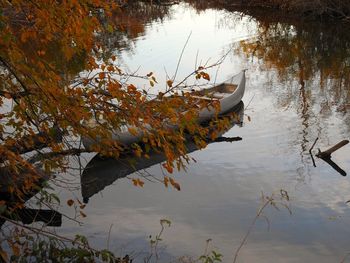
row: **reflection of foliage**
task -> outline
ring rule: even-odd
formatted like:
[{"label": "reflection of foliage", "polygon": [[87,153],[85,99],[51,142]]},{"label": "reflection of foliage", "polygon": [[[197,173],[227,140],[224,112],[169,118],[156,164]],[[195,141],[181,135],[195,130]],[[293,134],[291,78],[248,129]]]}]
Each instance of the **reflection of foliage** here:
[{"label": "reflection of foliage", "polygon": [[257,7],[263,7],[279,9],[285,11],[292,12],[299,15],[307,15],[320,16],[324,15],[328,16],[344,18],[348,18],[350,14],[350,5],[348,1],[338,0],[292,0],[288,1],[280,0],[247,0],[246,2],[248,6]]},{"label": "reflection of foliage", "polygon": [[161,21],[169,15],[169,6],[161,5],[153,5],[140,1],[128,1],[128,4],[120,9],[117,10],[113,13],[112,22],[117,30],[105,31],[101,37],[102,41],[110,52],[114,51],[125,50],[132,50],[134,41],[145,34],[147,24],[159,20]]},{"label": "reflection of foliage", "polygon": [[[322,128],[324,121],[320,122],[321,117],[326,120],[335,112],[346,113],[350,108],[350,32],[348,24],[338,24],[305,20],[300,21],[292,17],[286,17],[282,14],[266,16],[265,12],[251,11],[250,15],[254,17],[258,24],[258,36],[252,40],[242,41],[236,51],[246,56],[257,60],[260,64],[261,68],[276,71],[280,84],[275,86],[273,92],[284,94],[276,97],[283,108],[292,106],[296,108],[300,117],[302,134],[301,143],[301,159],[308,148],[308,141],[320,135],[313,133],[322,131],[326,137],[328,129]],[[349,129],[350,121],[348,115],[344,115],[342,118]]]},{"label": "reflection of foliage", "polygon": [[316,17],[320,16],[335,17],[343,19],[349,19],[350,11],[350,6],[349,2],[340,0],[291,0],[287,1],[283,0],[239,0],[233,1],[223,0],[217,1],[211,0],[207,1],[199,0],[186,0],[186,2],[190,3],[193,7],[200,11],[210,8],[224,8],[230,10],[239,8],[250,9],[267,9],[264,11],[272,10],[279,10],[290,13],[293,13],[293,15],[302,16],[309,16]]},{"label": "reflection of foliage", "polygon": [[349,99],[350,73],[350,39],[349,28],[342,25],[337,26],[320,23],[289,24],[283,23],[267,23],[264,21],[260,23],[260,30],[256,41],[245,41],[241,42],[241,51],[248,56],[253,56],[263,61],[264,66],[271,69],[276,69],[281,80],[296,79],[302,86],[307,81],[314,81],[318,78],[318,84],[322,91],[326,92],[334,96],[334,101],[346,103]]}]

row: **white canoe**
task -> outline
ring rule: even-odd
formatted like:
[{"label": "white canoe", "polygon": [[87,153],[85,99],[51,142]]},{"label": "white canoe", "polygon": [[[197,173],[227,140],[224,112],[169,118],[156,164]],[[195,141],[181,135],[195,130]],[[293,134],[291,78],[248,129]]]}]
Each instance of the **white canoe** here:
[{"label": "white canoe", "polygon": [[[220,115],[225,113],[231,109],[235,106],[242,100],[245,90],[245,69],[243,71],[224,82],[211,88],[205,89],[195,92],[195,96],[200,98],[207,99],[219,100],[220,104],[220,111],[217,113]],[[201,122],[206,121],[212,118],[217,114],[214,108],[203,109],[199,114],[199,121]]]},{"label": "white canoe", "polygon": [[[220,111],[218,112],[212,107],[205,108],[199,112],[199,123],[207,121],[213,118],[217,114],[223,114],[239,104],[244,94],[245,90],[245,69],[239,73],[240,74],[235,75],[224,82],[220,84],[210,88],[197,91],[191,93],[194,98],[210,100],[218,100],[220,103]],[[113,139],[127,145],[138,142],[142,139],[143,135],[143,131],[134,127],[132,128],[137,131],[134,135],[129,132],[128,126],[124,126],[121,130],[114,133],[113,135]],[[89,150],[92,146],[97,144],[99,142],[99,138],[93,138],[82,137],[82,142],[85,148]]]},{"label": "white canoe", "polygon": [[[157,164],[166,160],[164,153],[151,150],[149,153],[149,158],[137,157],[132,154],[122,156],[118,159],[110,158],[104,158],[98,155],[91,159],[84,169],[81,175],[81,191],[84,203],[87,203],[90,197],[91,197],[113,183],[118,179],[123,178],[133,173]],[[221,142],[218,139],[226,137],[219,137],[229,130],[235,125],[242,126],[244,113],[244,103],[241,102],[233,108],[228,110],[227,113],[222,115],[224,117],[229,117],[230,125],[217,136],[219,136],[217,140],[213,141],[208,138],[208,144],[212,143]],[[198,147],[189,136],[185,142],[187,153],[190,153],[199,149]]]}]

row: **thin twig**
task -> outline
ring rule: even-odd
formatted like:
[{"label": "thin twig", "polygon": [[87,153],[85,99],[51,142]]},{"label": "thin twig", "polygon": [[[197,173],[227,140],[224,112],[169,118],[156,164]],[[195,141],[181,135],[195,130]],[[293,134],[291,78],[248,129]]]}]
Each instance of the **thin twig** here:
[{"label": "thin twig", "polygon": [[252,230],[255,225],[257,220],[261,215],[263,211],[266,207],[269,203],[270,205],[271,200],[268,198],[263,205],[264,206],[261,206],[256,215],[249,228],[247,232],[235,253],[235,254],[234,258],[233,263],[236,263],[238,256],[239,252],[246,242]]},{"label": "thin twig", "polygon": [[113,224],[111,224],[109,229],[107,243],[107,250],[109,250],[110,239],[111,231],[111,230],[113,226]]},{"label": "thin twig", "polygon": [[173,81],[175,80],[178,70],[180,63],[182,59],[183,54],[186,47],[192,34],[192,31],[191,31],[182,49],[177,65],[173,79]]},{"label": "thin twig", "polygon": [[254,98],[255,96],[255,94],[253,94],[252,98],[250,100],[244,110],[246,110]]},{"label": "thin twig", "polygon": [[312,151],[315,145],[319,138],[317,137],[314,142],[310,149],[309,148],[309,153],[312,154]]},{"label": "thin twig", "polygon": [[316,167],[316,165],[312,152],[313,149],[316,144],[316,142],[317,142],[319,138],[317,137],[314,142],[313,144],[309,150],[310,155],[313,163],[313,166]]}]

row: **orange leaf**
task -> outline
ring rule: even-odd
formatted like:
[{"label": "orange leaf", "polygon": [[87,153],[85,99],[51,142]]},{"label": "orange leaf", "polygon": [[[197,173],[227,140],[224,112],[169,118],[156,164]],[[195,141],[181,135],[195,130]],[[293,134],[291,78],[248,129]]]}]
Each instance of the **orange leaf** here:
[{"label": "orange leaf", "polygon": [[105,78],[105,73],[104,72],[100,72],[99,75],[99,77],[101,80]]},{"label": "orange leaf", "polygon": [[67,205],[70,206],[72,206],[74,204],[74,200],[70,199],[67,201]]},{"label": "orange leaf", "polygon": [[167,84],[170,88],[171,86],[172,88],[173,82],[172,80],[168,80],[167,83]]},{"label": "orange leaf", "polygon": [[210,81],[210,77],[209,74],[205,73],[206,72],[201,72],[202,77],[206,80]]},{"label": "orange leaf", "polygon": [[138,132],[136,128],[134,127],[128,127],[128,130],[132,135],[137,136],[138,134]]}]

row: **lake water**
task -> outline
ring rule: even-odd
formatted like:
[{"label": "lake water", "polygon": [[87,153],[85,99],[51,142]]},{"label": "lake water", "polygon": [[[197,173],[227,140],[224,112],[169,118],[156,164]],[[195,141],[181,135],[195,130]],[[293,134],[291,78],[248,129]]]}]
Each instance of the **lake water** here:
[{"label": "lake water", "polygon": [[[238,262],[339,262],[350,250],[350,204],[346,204],[350,197],[350,179],[341,175],[321,159],[315,158],[316,168],[308,151],[315,139],[319,137],[315,148],[325,149],[344,139],[349,139],[350,123],[350,33],[344,26],[288,20],[283,21],[268,15],[262,16],[258,14],[244,15],[226,10],[204,8],[201,12],[186,4],[171,6],[165,16],[145,23],[142,33],[134,35],[128,46],[114,51],[119,57],[120,65],[128,65],[127,70],[141,74],[154,72],[160,84],[154,90],[162,89],[166,74],[173,76],[183,50],[176,77],[179,81],[199,65],[214,63],[224,55],[225,59],[218,69],[209,70],[212,78],[218,82],[243,69],[247,69],[246,92],[244,98],[244,127],[234,126],[224,136],[240,136],[244,140],[237,142],[212,143],[205,149],[190,154],[197,161],[189,165],[187,171],[175,172],[174,177],[181,185],[181,191],[164,187],[161,183],[145,181],[144,188],[134,186],[129,178],[120,178],[90,198],[84,210],[87,218],[81,218],[82,227],[67,218],[57,232],[65,234],[81,233],[87,236],[93,245],[102,248],[107,246],[117,254],[135,256],[135,262],[142,262],[149,251],[149,236],[160,232],[160,218],[172,221],[171,227],[166,227],[159,245],[159,262],[170,262],[186,255],[196,257],[202,254],[206,246],[206,240],[211,239],[210,248],[223,254],[223,262],[232,262],[235,253],[254,219],[261,204],[261,195],[274,196],[276,202],[280,201],[281,188],[289,193],[289,202],[285,201],[292,213],[278,203],[279,211],[268,205],[263,212],[264,217],[258,219],[238,257]],[[59,189],[63,202],[73,194],[82,201],[78,170],[72,170],[72,175],[67,174],[71,191],[65,189],[66,185]],[[350,146],[348,145],[333,154],[332,159],[346,172],[350,172]],[[142,174],[162,178],[164,172],[159,164],[150,167]],[[60,210],[74,217],[74,208],[63,206]],[[94,156],[87,155],[80,158],[83,166]],[[127,176],[137,179],[138,173]]]}]

